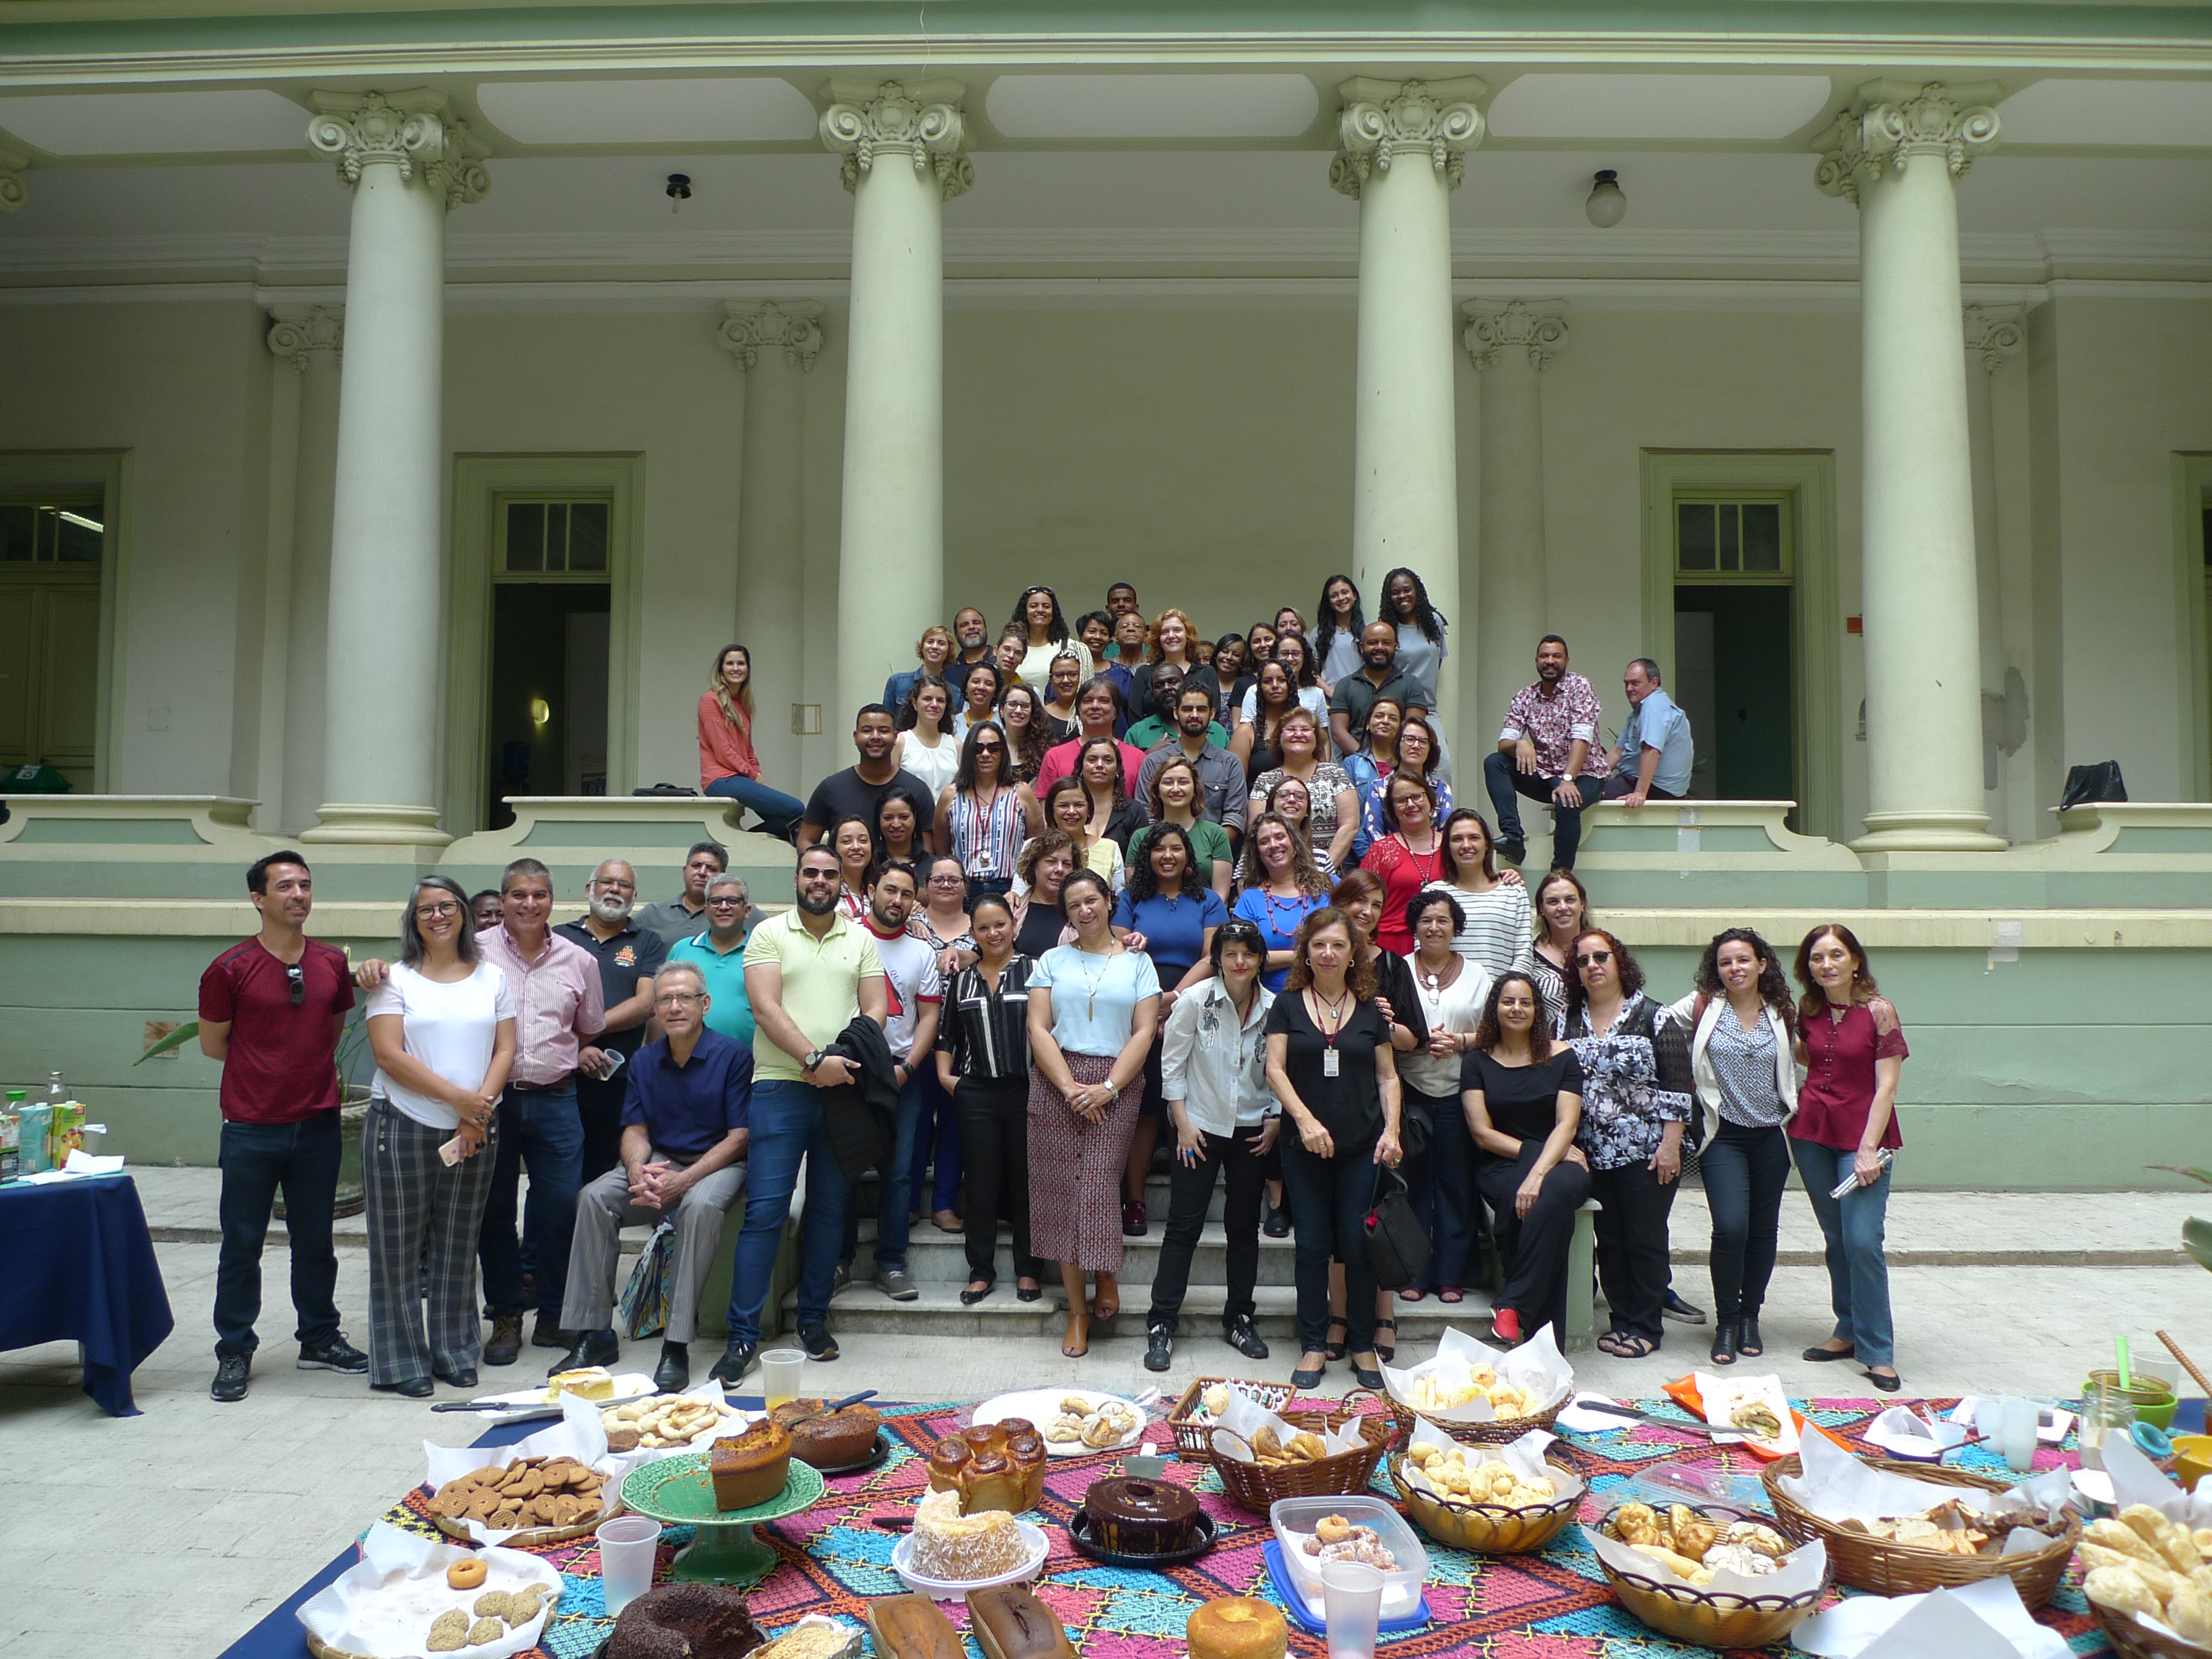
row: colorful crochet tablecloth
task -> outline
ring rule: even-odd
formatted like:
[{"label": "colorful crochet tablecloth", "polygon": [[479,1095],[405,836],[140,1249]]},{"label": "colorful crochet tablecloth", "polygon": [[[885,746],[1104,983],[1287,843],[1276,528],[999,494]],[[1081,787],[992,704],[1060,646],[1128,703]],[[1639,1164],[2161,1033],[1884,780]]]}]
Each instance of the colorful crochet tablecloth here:
[{"label": "colorful crochet tablecloth", "polygon": [[[1267,1519],[1232,1507],[1210,1468],[1170,1462],[1168,1478],[1193,1487],[1219,1529],[1219,1544],[1194,1565],[1161,1572],[1103,1566],[1077,1552],[1063,1530],[1092,1481],[1121,1468],[1118,1455],[1053,1460],[1040,1508],[1052,1546],[1036,1591],[1062,1620],[1084,1659],[1181,1659],[1187,1617],[1202,1601],[1234,1595],[1275,1600],[1261,1552],[1273,1534]],[[1655,1634],[1615,1604],[1595,1558],[1574,1528],[1536,1557],[1476,1557],[1429,1540],[1428,1626],[1381,1643],[1377,1659],[1480,1654],[1483,1659],[1606,1659],[1705,1653]],[[927,1486],[926,1449],[968,1424],[971,1403],[882,1406],[896,1446],[877,1469],[831,1481],[826,1498],[803,1514],[757,1528],[784,1561],[747,1595],[756,1620],[772,1635],[811,1613],[864,1623],[867,1600],[905,1591],[890,1562],[896,1535],[872,1524],[875,1515],[906,1515]],[[1757,1461],[1685,1434],[1638,1423],[1607,1434],[1565,1436],[1591,1484],[1583,1518],[1594,1521],[1611,1504],[1607,1493],[1664,1460],[1734,1474],[1756,1474]],[[538,1652],[546,1659],[586,1659],[611,1629],[602,1599],[596,1543],[587,1539],[538,1551],[566,1578],[566,1589]],[[2039,1618],[2084,1656],[2109,1650],[2083,1603],[2075,1571]],[[1815,1400],[1796,1402],[1808,1419],[1869,1451],[1855,1437],[1888,1401]],[[384,1518],[394,1525],[429,1534],[426,1489],[417,1489]],[[2002,1474],[2002,1460],[1971,1446],[1949,1460],[1954,1466]],[[2071,1444],[2039,1449],[2038,1468],[2074,1465]],[[1327,1644],[1292,1627],[1291,1652],[1319,1659]],[[678,1526],[664,1534],[660,1577],[691,1529]],[[1173,1450],[1166,1424],[1148,1425],[1146,1450]],[[1649,1411],[1679,1412],[1664,1399],[1632,1402]],[[964,1607],[945,1604],[956,1626],[965,1626]]]}]

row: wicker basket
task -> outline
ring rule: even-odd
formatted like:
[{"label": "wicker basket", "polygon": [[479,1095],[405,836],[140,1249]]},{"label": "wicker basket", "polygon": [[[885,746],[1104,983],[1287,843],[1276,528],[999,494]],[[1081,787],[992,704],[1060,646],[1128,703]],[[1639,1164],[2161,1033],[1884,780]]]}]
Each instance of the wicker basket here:
[{"label": "wicker basket", "polygon": [[1215,1385],[1228,1385],[1278,1414],[1296,1392],[1291,1384],[1218,1376],[1201,1376],[1188,1385],[1168,1418],[1180,1460],[1211,1468],[1216,1461],[1210,1438],[1218,1424],[1209,1419],[1200,1420],[1196,1418],[1205,1390]]},{"label": "wicker basket", "polygon": [[1582,1480],[1557,1462],[1547,1462],[1559,1486],[1572,1482],[1573,1492],[1547,1505],[1517,1510],[1460,1498],[1438,1499],[1410,1485],[1405,1478],[1406,1455],[1399,1450],[1389,1455],[1389,1474],[1409,1513],[1422,1529],[1438,1543],[1476,1553],[1533,1553],[1547,1547],[1574,1521],[1584,1489]]},{"label": "wicker basket", "polygon": [[1296,1429],[1320,1433],[1337,1431],[1357,1418],[1365,1447],[1311,1462],[1264,1465],[1216,1455],[1212,1464],[1231,1503],[1252,1513],[1267,1515],[1275,1502],[1285,1498],[1346,1495],[1365,1491],[1395,1436],[1393,1428],[1381,1416],[1359,1416],[1352,1397],[1366,1390],[1348,1392],[1341,1407],[1325,1411],[1304,1410],[1277,1413]]},{"label": "wicker basket", "polygon": [[1825,1583],[1796,1596],[1743,1596],[1701,1589],[1676,1582],[1621,1572],[1601,1557],[1599,1565],[1621,1605],[1647,1626],[1679,1641],[1719,1650],[1760,1648],[1782,1641],[1816,1608],[1825,1591]]},{"label": "wicker basket", "polygon": [[[2008,1556],[1993,1554],[1963,1557],[1893,1543],[1815,1516],[1781,1489],[1780,1479],[1802,1474],[1802,1459],[1794,1454],[1767,1465],[1761,1477],[1781,1530],[1797,1543],[1819,1538],[1826,1543],[1836,1579],[1846,1585],[1886,1595],[1918,1594],[2003,1575],[2012,1578],[2025,1605],[2032,1610],[2047,1605],[2056,1590],[2082,1531],[2079,1517],[2069,1514],[2065,1533],[2038,1548]],[[1869,1468],[1934,1484],[1991,1492],[2007,1491],[2011,1482],[1962,1470],[1895,1460],[1867,1459]]]},{"label": "wicker basket", "polygon": [[[1426,1419],[1435,1428],[1465,1445],[1499,1445],[1511,1443],[1533,1430],[1552,1431],[1560,1411],[1573,1396],[1571,1388],[1567,1395],[1549,1407],[1533,1415],[1480,1422],[1449,1422]],[[1409,1441],[1421,1414],[1388,1395],[1384,1397],[1397,1431]]]},{"label": "wicker basket", "polygon": [[2208,1650],[2151,1630],[2126,1613],[2108,1609],[2086,1596],[2090,1611],[2120,1659],[2204,1659]]}]

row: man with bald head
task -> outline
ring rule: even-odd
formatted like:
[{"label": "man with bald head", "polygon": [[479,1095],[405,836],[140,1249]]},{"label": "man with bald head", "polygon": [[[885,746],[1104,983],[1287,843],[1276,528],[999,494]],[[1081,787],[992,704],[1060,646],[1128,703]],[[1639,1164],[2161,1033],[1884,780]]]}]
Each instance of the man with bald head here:
[{"label": "man with bald head", "polygon": [[659,933],[641,927],[632,913],[636,894],[636,872],[624,860],[608,860],[599,865],[586,890],[589,908],[583,915],[553,930],[589,951],[597,960],[606,1009],[606,1031],[598,1045],[615,1063],[605,1078],[594,1078],[580,1067],[577,1081],[583,1140],[582,1182],[586,1185],[620,1162],[620,1116],[628,1080],[623,1068],[639,1048],[653,1008],[653,979],[667,956],[669,947]]}]

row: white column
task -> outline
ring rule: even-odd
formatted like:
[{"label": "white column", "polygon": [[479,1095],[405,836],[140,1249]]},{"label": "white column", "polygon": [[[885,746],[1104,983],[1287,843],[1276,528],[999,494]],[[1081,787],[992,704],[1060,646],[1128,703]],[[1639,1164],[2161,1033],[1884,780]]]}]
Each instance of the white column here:
[{"label": "white column", "polygon": [[1540,375],[1548,361],[1567,343],[1568,329],[1559,301],[1479,301],[1467,302],[1464,344],[1480,374],[1479,547],[1480,595],[1479,702],[1472,753],[1487,753],[1513,696],[1532,678],[1536,645],[1548,628]]},{"label": "white column", "polygon": [[945,80],[902,84],[834,79],[819,131],[825,145],[843,156],[842,179],[854,198],[849,307],[838,599],[838,708],[824,718],[830,732],[842,732],[857,707],[878,699],[887,675],[908,660],[921,623],[939,619],[943,611],[942,204],[973,186],[973,172],[963,147],[963,86]]},{"label": "white column", "polygon": [[1967,359],[1968,420],[1973,483],[1984,801],[1993,831],[2010,838],[2014,833],[2006,762],[2024,744],[2028,714],[2027,687],[2008,647],[2004,612],[2007,596],[2002,559],[2003,533],[1993,392],[1994,378],[2006,361],[2021,355],[2026,338],[2025,307],[2016,305],[1965,307],[1961,318]]},{"label": "white column", "polygon": [[270,830],[295,830],[312,823],[323,795],[330,562],[343,325],[343,307],[276,307],[267,343],[278,360],[280,415],[272,423],[272,466],[285,475],[272,481],[272,514],[283,510],[283,523],[271,525],[270,570],[264,588],[264,695],[261,740],[264,811]]},{"label": "white column", "polygon": [[1360,242],[1356,380],[1352,568],[1363,592],[1378,596],[1382,574],[1401,564],[1419,572],[1435,608],[1462,626],[1439,677],[1437,712],[1454,734],[1466,729],[1460,696],[1461,664],[1474,641],[1462,600],[1456,488],[1449,195],[1462,179],[1465,150],[1481,142],[1485,122],[1475,100],[1487,93],[1485,82],[1469,78],[1435,83],[1382,82],[1362,77],[1343,82],[1339,149],[1329,170],[1332,187],[1358,200]]},{"label": "white column", "polygon": [[799,738],[793,733],[789,708],[803,697],[804,500],[804,384],[823,342],[820,303],[803,301],[757,304],[727,301],[719,337],[744,370],[745,383],[738,525],[736,638],[750,652],[757,714],[752,739],[767,782],[799,795]]},{"label": "white column", "polygon": [[309,142],[336,159],[340,177],[354,190],[345,301],[349,364],[341,380],[331,531],[323,805],[306,841],[441,845],[452,839],[438,828],[441,686],[444,666],[442,358],[444,228],[448,208],[479,199],[490,185],[479,145],[463,122],[445,118],[443,94],[420,90],[388,94],[316,93]]},{"label": "white column", "polygon": [[1980,676],[1972,476],[1968,429],[1954,180],[1998,135],[1994,87],[1949,88],[1881,81],[1863,86],[1857,101],[1819,143],[1818,187],[1858,204],[1862,248],[1863,566],[1869,806],[1861,851],[1995,850],[2006,842],[1989,834],[1982,791]]}]

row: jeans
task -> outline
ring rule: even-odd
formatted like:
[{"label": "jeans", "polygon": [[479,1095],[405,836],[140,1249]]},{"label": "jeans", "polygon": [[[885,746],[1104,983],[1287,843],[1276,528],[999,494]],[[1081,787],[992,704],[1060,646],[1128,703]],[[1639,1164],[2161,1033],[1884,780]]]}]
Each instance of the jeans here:
[{"label": "jeans", "polygon": [[1190,1161],[1178,1152],[1171,1170],[1170,1212],[1152,1284],[1147,1327],[1176,1330],[1193,1258],[1202,1233],[1218,1170],[1225,1179],[1226,1295],[1222,1322],[1253,1316],[1259,1258],[1259,1234],[1267,1161],[1255,1149],[1262,1126],[1239,1127],[1232,1135],[1221,1136],[1201,1131],[1203,1149]]},{"label": "jeans", "polygon": [[1711,1216],[1711,1274],[1719,1320],[1757,1318],[1776,1262],[1780,1206],[1790,1165],[1790,1146],[1780,1127],[1746,1127],[1723,1120],[1713,1140],[1701,1154],[1701,1173]]},{"label": "jeans", "polygon": [[255,1328],[262,1304],[260,1259],[276,1195],[281,1187],[287,1213],[292,1296],[297,1316],[296,1339],[308,1347],[337,1334],[339,1321],[334,1301],[337,1265],[332,1244],[332,1219],[341,1153],[340,1113],[332,1109],[293,1124],[258,1124],[225,1121],[221,1127],[219,1218],[222,1236],[214,1312],[217,1355],[252,1354],[258,1345]]},{"label": "jeans", "polygon": [[[1520,773],[1515,756],[1495,750],[1485,758],[1483,769],[1486,787],[1498,817],[1498,842],[1503,845],[1520,846],[1526,842],[1516,800],[1519,795],[1552,804],[1554,817],[1553,867],[1571,871],[1579,842],[1582,806],[1571,807],[1553,800],[1553,792],[1563,780]],[[1585,805],[1596,798],[1600,780],[1586,778],[1578,781]]]},{"label": "jeans", "polygon": [[1833,1310],[1836,1316],[1835,1339],[1851,1342],[1862,1364],[1894,1366],[1893,1330],[1884,1243],[1886,1206],[1893,1165],[1871,1187],[1861,1187],[1838,1200],[1828,1194],[1852,1170],[1853,1153],[1793,1139],[1789,1143],[1824,1236]]},{"label": "jeans", "polygon": [[1431,1243],[1431,1262],[1419,1288],[1430,1291],[1443,1286],[1464,1286],[1480,1229],[1480,1205],[1474,1173],[1474,1147],[1459,1096],[1431,1097],[1401,1085],[1401,1100],[1407,1121],[1418,1111],[1431,1123],[1425,1155],[1409,1154],[1401,1171],[1407,1177],[1409,1199]]},{"label": "jeans", "polygon": [[[904,1268],[908,1242],[911,1184],[909,1172],[922,1105],[923,1072],[915,1072],[898,1096],[896,1145],[888,1163],[878,1170],[879,1187],[878,1226],[874,1257],[877,1272]],[[849,1265],[857,1255],[859,1214],[857,1204],[845,1205],[842,1229],[840,1261]]]},{"label": "jeans", "polygon": [[479,1254],[488,1306],[495,1317],[525,1313],[522,1286],[523,1259],[514,1232],[520,1168],[527,1164],[531,1183],[522,1217],[535,1276],[538,1313],[549,1329],[558,1328],[581,1170],[583,1134],[574,1086],[571,1084],[557,1091],[506,1091],[497,1109],[496,1160],[479,1236]]},{"label": "jeans", "polygon": [[1555,1340],[1564,1348],[1568,1263],[1577,1211],[1590,1194],[1592,1175],[1570,1159],[1564,1159],[1547,1174],[1536,1200],[1525,1218],[1517,1213],[1517,1192],[1543,1151],[1543,1140],[1523,1139],[1519,1154],[1513,1159],[1478,1149],[1476,1180],[1491,1212],[1501,1257],[1502,1285],[1493,1305],[1510,1309],[1519,1316],[1524,1339],[1545,1324],[1552,1324]]},{"label": "jeans", "polygon": [[818,1089],[794,1080],[756,1081],[750,1105],[748,1188],[744,1220],[735,1252],[727,1331],[732,1343],[758,1344],[763,1314],[803,1158],[807,1182],[797,1322],[800,1328],[825,1325],[847,1201],[847,1183],[830,1146]]},{"label": "jeans", "polygon": [[804,803],[757,780],[732,774],[706,787],[706,795],[733,799],[753,810],[762,819],[760,829],[763,833],[789,840],[804,812]]},{"label": "jeans", "polygon": [[1662,1182],[1645,1160],[1639,1159],[1624,1167],[1591,1171],[1591,1194],[1602,1206],[1595,1218],[1595,1254],[1599,1281],[1611,1310],[1610,1331],[1643,1337],[1656,1346],[1663,1338],[1661,1308],[1668,1285],[1668,1218],[1680,1181]]},{"label": "jeans", "polygon": [[[908,1214],[917,1208],[933,1213],[954,1208],[960,1192],[963,1168],[963,1151],[959,1114],[953,1099],[939,1084],[933,1055],[919,1056],[920,1103],[908,1172],[909,1196]],[[929,1170],[933,1149],[935,1161],[934,1186],[925,1189],[924,1178]],[[931,1202],[921,1201],[926,1190]]]},{"label": "jeans", "polygon": [[954,1091],[968,1186],[964,1238],[970,1279],[995,1284],[997,1226],[1003,1217],[1012,1231],[1012,1261],[1016,1278],[1039,1279],[1041,1264],[1030,1250],[1027,1103],[1029,1078],[1024,1073],[1005,1079],[962,1078]]},{"label": "jeans", "polygon": [[1365,1246],[1364,1219],[1371,1207],[1376,1170],[1373,1135],[1352,1147],[1338,1139],[1334,1157],[1324,1159],[1307,1151],[1287,1115],[1281,1132],[1285,1193],[1295,1231],[1297,1323],[1302,1352],[1324,1352],[1329,1314],[1329,1265],[1333,1257],[1343,1261],[1346,1297],[1347,1352],[1358,1355],[1372,1350],[1376,1320],[1376,1283]]}]

